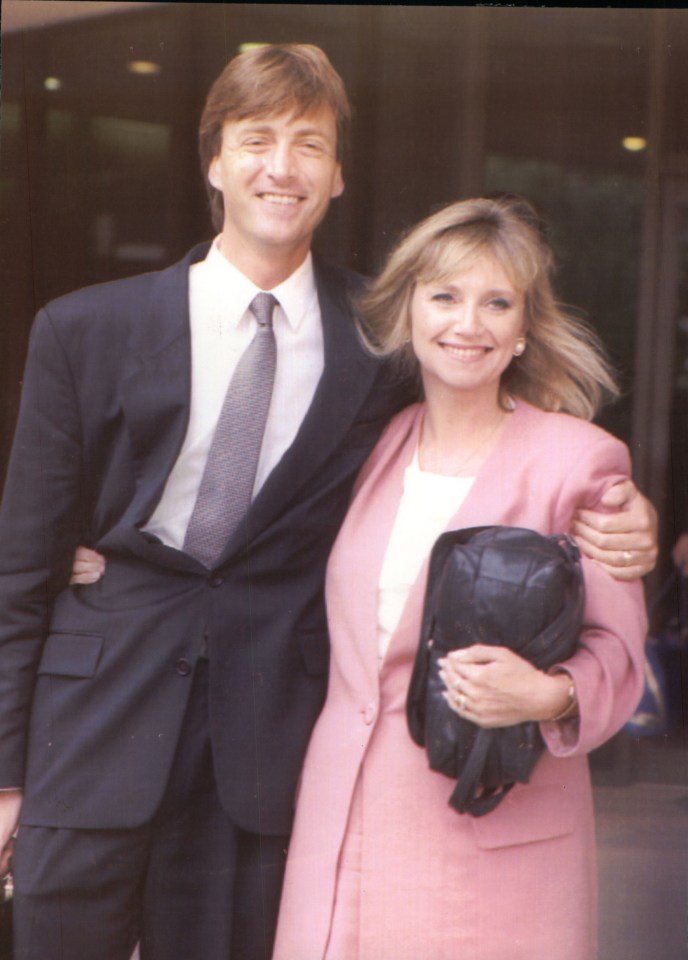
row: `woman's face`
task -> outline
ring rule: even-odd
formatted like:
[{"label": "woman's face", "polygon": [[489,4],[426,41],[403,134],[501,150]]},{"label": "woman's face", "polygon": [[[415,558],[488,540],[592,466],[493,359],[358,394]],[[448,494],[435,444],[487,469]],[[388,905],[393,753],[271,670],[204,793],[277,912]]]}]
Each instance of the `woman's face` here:
[{"label": "woman's face", "polygon": [[501,375],[511,361],[518,338],[524,335],[524,294],[516,288],[495,260],[486,255],[445,282],[417,283],[411,301],[411,338],[413,350],[419,362],[427,400],[439,390],[497,398]]}]

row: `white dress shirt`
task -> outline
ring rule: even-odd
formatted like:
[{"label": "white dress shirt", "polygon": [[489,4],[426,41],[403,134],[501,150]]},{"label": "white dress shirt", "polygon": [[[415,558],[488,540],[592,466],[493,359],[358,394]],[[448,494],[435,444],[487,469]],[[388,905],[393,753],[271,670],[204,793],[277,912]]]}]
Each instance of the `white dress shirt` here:
[{"label": "white dress shirt", "polygon": [[[223,256],[215,240],[205,260],[191,266],[189,280],[191,351],[191,381],[190,418],[184,443],[166,483],[162,496],[145,529],[168,545],[181,549],[194,505],[217,422],[229,382],[240,359],[256,333],[257,321],[248,308],[259,289]],[[311,254],[288,279],[270,291],[280,303],[272,315],[277,348],[277,363],[272,395],[254,487],[254,496],[295,438],[312,400],[324,368],[324,345],[321,316]]]}]

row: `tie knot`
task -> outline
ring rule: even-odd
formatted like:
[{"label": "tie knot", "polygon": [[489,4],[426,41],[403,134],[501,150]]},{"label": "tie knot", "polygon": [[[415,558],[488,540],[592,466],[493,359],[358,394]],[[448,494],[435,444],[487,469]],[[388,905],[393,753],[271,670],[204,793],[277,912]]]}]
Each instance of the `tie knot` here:
[{"label": "tie knot", "polygon": [[271,326],[274,307],[278,304],[277,300],[272,294],[261,292],[256,295],[250,304],[249,308],[256,318],[259,326]]}]

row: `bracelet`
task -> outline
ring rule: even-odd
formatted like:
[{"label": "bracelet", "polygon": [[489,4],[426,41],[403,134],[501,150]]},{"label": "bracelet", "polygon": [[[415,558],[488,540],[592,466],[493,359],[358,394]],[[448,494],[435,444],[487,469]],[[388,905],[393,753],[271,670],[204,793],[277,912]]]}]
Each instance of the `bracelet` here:
[{"label": "bracelet", "polygon": [[557,722],[562,721],[571,717],[576,713],[577,703],[577,699],[575,685],[573,681],[571,681],[567,690],[568,701],[564,709],[558,714],[551,718],[549,722]]}]

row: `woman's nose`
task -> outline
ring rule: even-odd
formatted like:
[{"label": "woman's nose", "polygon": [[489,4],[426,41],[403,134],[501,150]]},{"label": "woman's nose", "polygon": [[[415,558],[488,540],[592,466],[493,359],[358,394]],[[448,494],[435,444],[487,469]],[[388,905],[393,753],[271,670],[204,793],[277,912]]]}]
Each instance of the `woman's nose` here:
[{"label": "woman's nose", "polygon": [[453,321],[453,328],[459,332],[465,334],[472,334],[478,332],[482,326],[479,307],[477,304],[463,302],[457,309]]}]

